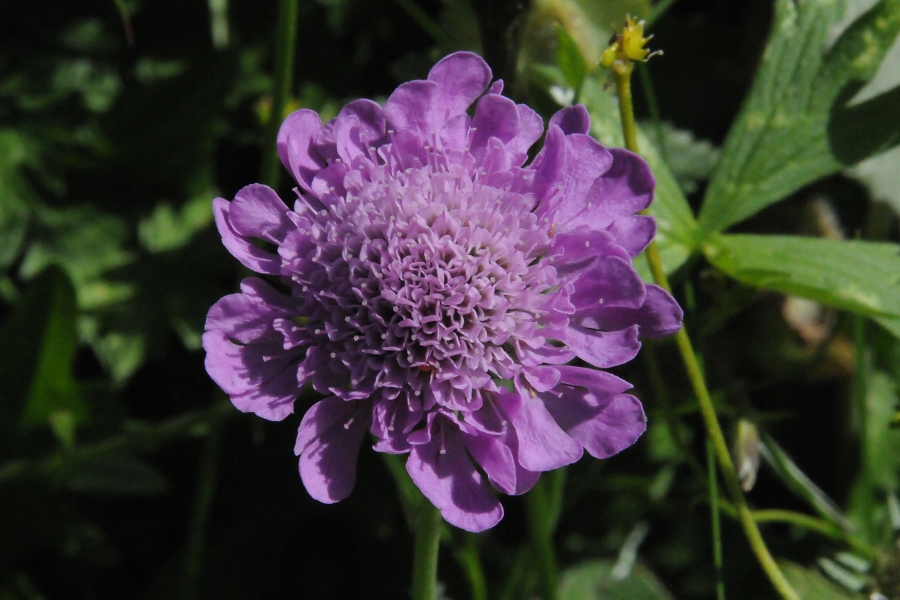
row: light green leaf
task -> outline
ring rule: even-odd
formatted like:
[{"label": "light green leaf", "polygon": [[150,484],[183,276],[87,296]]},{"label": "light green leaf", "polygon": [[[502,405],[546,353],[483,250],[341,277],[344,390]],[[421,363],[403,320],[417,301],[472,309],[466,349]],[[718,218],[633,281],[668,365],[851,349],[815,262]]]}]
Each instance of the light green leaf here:
[{"label": "light green leaf", "polygon": [[89,207],[77,207],[63,210],[41,209],[38,214],[39,225],[35,235],[35,239],[26,252],[20,268],[20,275],[27,280],[51,264],[63,267],[75,285],[80,306],[84,309],[95,308],[119,301],[130,293],[129,289],[100,281],[100,276],[108,270],[125,265],[133,260],[133,255],[123,247],[128,235],[127,225],[121,218],[101,213]]},{"label": "light green leaf", "polygon": [[790,562],[783,562],[781,566],[783,573],[798,594],[800,598],[812,600],[861,600],[864,596],[846,590],[829,581],[818,572]]},{"label": "light green leaf", "polygon": [[721,162],[711,183],[699,219],[700,226],[706,231],[719,232],[783,198],[804,185],[890,147],[900,141],[900,127],[895,116],[900,89],[895,90],[854,106],[847,104],[875,71],[900,30],[900,0],[883,0],[852,24],[829,49],[829,34],[841,16],[842,3],[832,0],[777,0],[773,30],[750,94],[725,143]]},{"label": "light green leaf", "polygon": [[585,61],[578,46],[566,29],[562,26],[557,26],[557,40],[556,61],[569,87],[577,92],[581,87],[584,81],[587,71]]},{"label": "light green leaf", "polygon": [[561,576],[559,600],[673,600],[673,596],[667,591],[659,580],[648,570],[640,565],[626,578],[617,580],[612,577],[613,565],[610,561],[596,560],[578,565],[567,570]]},{"label": "light green leaf", "polygon": [[215,195],[211,190],[207,190],[204,194],[193,197],[178,210],[165,201],[158,204],[151,215],[138,224],[138,234],[142,245],[151,252],[161,252],[179,248],[187,244],[195,234],[208,226],[213,221],[211,199]]},{"label": "light green leaf", "polygon": [[1,129],[0,134],[0,269],[4,269],[16,259],[21,249],[24,240],[30,213],[29,206],[35,194],[20,169],[34,159],[36,149],[21,135],[14,130]]},{"label": "light green leaf", "polygon": [[[646,135],[639,128],[638,139],[642,156],[648,161],[657,183],[654,201],[649,212],[656,218],[658,226],[657,240],[665,269],[669,273],[681,266],[699,244],[697,224],[685,197],[670,170]],[[602,143],[609,146],[624,146],[617,103],[609,93],[603,90],[602,84],[596,77],[590,77],[585,80],[582,92],[582,100],[590,113],[592,124],[592,134]]]},{"label": "light green leaf", "polygon": [[900,246],[895,244],[854,241],[838,241],[826,239],[790,236],[740,235],[719,235],[708,238],[704,245],[704,253],[715,266],[745,284],[808,298],[836,307],[878,317],[879,322],[893,322],[900,314]]},{"label": "light green leaf", "polygon": [[708,180],[713,173],[721,151],[706,140],[696,138],[691,131],[678,128],[667,122],[661,123],[658,132],[652,123],[643,122],[642,126],[656,148],[664,150],[663,155],[667,158],[669,167],[679,186],[686,195],[695,192],[698,187],[698,182]]}]

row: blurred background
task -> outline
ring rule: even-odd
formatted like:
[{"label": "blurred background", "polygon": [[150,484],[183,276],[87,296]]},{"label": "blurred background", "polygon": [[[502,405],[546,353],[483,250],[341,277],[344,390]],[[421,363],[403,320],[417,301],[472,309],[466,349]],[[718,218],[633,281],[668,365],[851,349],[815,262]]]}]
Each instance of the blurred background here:
[{"label": "blurred background", "polygon": [[[262,160],[272,146],[273,78],[278,3],[240,0],[7,2],[0,17],[0,599],[405,598],[409,591],[412,541],[394,480],[380,454],[361,452],[356,490],[347,501],[328,507],[310,499],[300,483],[292,450],[300,416],[315,396],[301,397],[297,414],[277,424],[239,413],[206,375],[200,341],[206,310],[248,274],[224,249],[212,223],[211,201],[261,179]],[[532,0],[523,4],[458,0],[308,0],[300,3],[294,77],[288,109],[311,107],[328,120],[348,101],[363,96],[381,101],[401,82],[424,77],[435,60],[459,48],[482,52],[508,84],[506,93],[548,116],[575,98],[582,79],[602,92],[606,75],[592,67],[626,13],[649,19],[653,49],[665,50],[635,74],[637,113],[695,210],[762,55],[773,16],[772,1]],[[873,325],[868,330],[865,362],[871,439],[859,440],[853,398],[859,364],[852,317],[813,302],[749,288],[726,278],[699,259],[679,269],[675,287],[704,356],[722,418],[732,432],[742,418],[762,426],[771,468],[760,469],[750,500],[757,507],[806,511],[816,501],[863,529],[868,546],[855,553],[841,535],[778,522],[763,529],[776,555],[802,565],[823,598],[857,598],[873,586],[896,590],[900,574],[890,527],[900,521],[897,491],[900,438],[893,428],[900,357],[897,339]],[[713,597],[715,581],[702,423],[671,343],[662,341],[617,373],[635,383],[651,425],[637,445],[610,461],[583,460],[555,478],[562,500],[555,539],[565,598],[698,599]],[[816,182],[738,226],[738,231],[898,241],[900,156],[894,151]],[[439,568],[446,598],[529,598],[535,593],[522,498],[505,498],[506,518],[480,537],[448,530]],[[730,599],[774,598],[734,520],[723,516],[724,578]],[[862,447],[878,466],[878,506],[856,493]],[[893,51],[879,75],[883,90],[900,80],[900,56]],[[751,426],[741,439],[752,468],[759,431]],[[293,186],[283,175],[278,189],[287,200]]]}]

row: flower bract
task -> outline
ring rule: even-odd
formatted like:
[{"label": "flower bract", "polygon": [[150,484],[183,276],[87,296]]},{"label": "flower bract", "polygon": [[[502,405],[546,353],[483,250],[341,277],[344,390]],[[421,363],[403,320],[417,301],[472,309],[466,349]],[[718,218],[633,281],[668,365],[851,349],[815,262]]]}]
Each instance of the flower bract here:
[{"label": "flower bract", "polygon": [[292,209],[269,187],[250,184],[231,201],[215,199],[214,216],[225,246],[243,265],[261,275],[243,280],[240,293],[224,297],[210,309],[203,338],[207,370],[240,410],[278,421],[293,413],[300,388],[308,384],[325,397],[304,412],[295,446],[302,481],[313,498],[329,504],[346,498],[354,486],[358,451],[368,438],[376,451],[408,455],[406,466],[413,481],[451,524],[473,532],[494,526],[504,515],[497,493],[522,494],[534,485],[541,473],[578,461],[584,452],[604,459],[632,445],[645,429],[645,414],[627,382],[603,370],[632,360],[644,339],[670,335],[680,327],[682,312],[667,291],[642,282],[630,262],[652,241],[656,228],[653,218],[638,214],[651,203],[655,183],[646,162],[626,150],[606,148],[589,136],[590,118],[582,105],[563,109],[550,118],[542,148],[529,161],[529,152],[544,133],[543,120],[531,109],[501,95],[502,81],[493,82],[488,66],[479,56],[461,51],[438,61],[425,80],[402,83],[382,106],[368,100],[352,101],[325,125],[313,110],[298,110],[285,120],[278,137],[278,152],[297,185]]}]

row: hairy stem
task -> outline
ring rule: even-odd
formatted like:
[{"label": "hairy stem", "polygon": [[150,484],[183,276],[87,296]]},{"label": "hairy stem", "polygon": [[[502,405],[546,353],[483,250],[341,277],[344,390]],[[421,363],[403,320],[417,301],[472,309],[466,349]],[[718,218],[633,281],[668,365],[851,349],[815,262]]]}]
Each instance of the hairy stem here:
[{"label": "hairy stem", "polygon": [[[694,392],[725,483],[748,541],[761,566],[783,600],[800,600],[799,596],[787,580],[767,547],[741,489],[730,453],[697,357],[686,328],[683,324],[675,338]],[[639,152],[633,111],[630,80],[633,64],[613,66],[619,99],[619,105],[626,148],[635,153]],[[672,292],[664,270],[655,239],[645,251],[655,282],[666,290]]]}]

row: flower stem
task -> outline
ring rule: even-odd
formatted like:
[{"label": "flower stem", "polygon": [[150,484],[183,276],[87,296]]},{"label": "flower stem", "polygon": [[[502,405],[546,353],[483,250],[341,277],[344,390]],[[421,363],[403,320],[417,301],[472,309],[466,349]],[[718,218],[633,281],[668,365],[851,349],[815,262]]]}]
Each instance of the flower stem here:
[{"label": "flower stem", "polygon": [[[675,338],[694,392],[725,483],[748,541],[761,566],[783,600],[800,600],[799,596],[787,580],[769,551],[749,508],[739,483],[731,456],[708,389],[686,327],[682,325]],[[630,80],[633,63],[621,64],[617,61],[612,70],[616,81],[623,132],[627,149],[638,154],[637,133],[633,111]],[[664,270],[655,239],[645,251],[655,282],[671,293],[671,288]]]},{"label": "flower stem", "polygon": [[853,393],[855,397],[859,432],[858,436],[860,447],[860,481],[863,492],[860,496],[863,500],[863,508],[861,512],[864,529],[870,539],[874,539],[875,530],[873,516],[872,489],[870,472],[872,467],[869,449],[867,387],[866,332],[866,320],[862,315],[854,314],[852,318],[852,325],[855,355],[855,370],[853,382]]},{"label": "flower stem", "polygon": [[276,139],[292,89],[298,17],[299,0],[280,0],[279,6],[274,75],[273,99],[265,136],[261,180],[272,187],[276,187],[279,179],[280,169],[276,145]]},{"label": "flower stem", "polygon": [[413,567],[413,600],[435,600],[437,592],[437,573],[439,546],[441,534],[442,517],[438,509],[429,501],[423,499],[419,506],[415,532]]},{"label": "flower stem", "polygon": [[555,525],[555,510],[553,506],[554,483],[545,475],[526,496],[526,503],[531,541],[533,554],[538,572],[540,596],[544,600],[557,600],[557,571],[552,536]]},{"label": "flower stem", "polygon": [[713,538],[713,555],[716,578],[716,590],[717,600],[725,600],[725,590],[724,586],[721,531],[719,497],[714,450],[708,438],[706,445],[707,453],[707,463],[711,521]]}]

